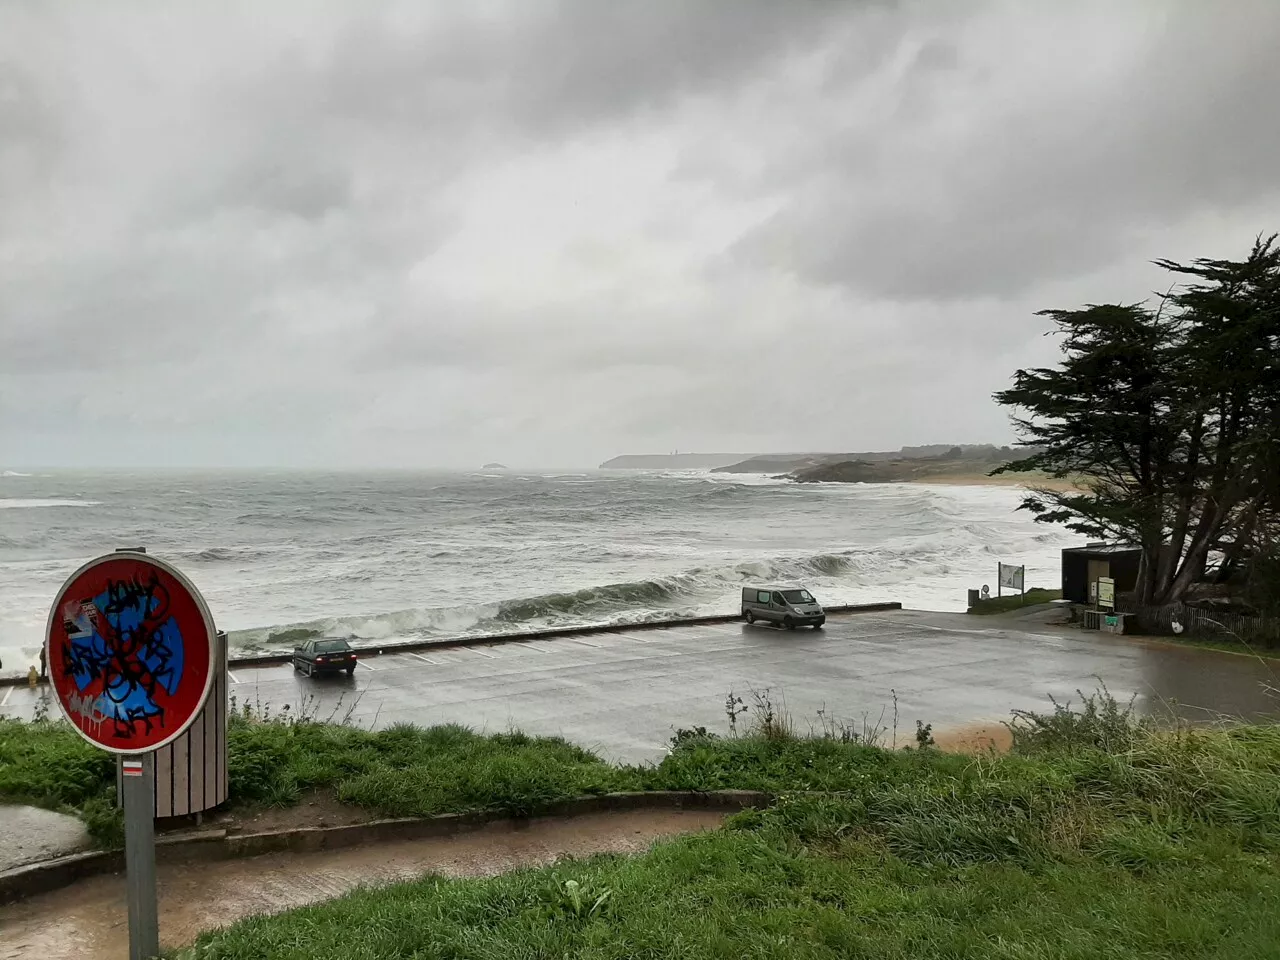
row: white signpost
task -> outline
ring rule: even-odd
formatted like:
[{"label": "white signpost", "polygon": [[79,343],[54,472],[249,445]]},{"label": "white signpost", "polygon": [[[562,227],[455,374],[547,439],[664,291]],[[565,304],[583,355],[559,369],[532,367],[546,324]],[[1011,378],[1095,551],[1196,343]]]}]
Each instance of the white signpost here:
[{"label": "white signpost", "polygon": [[1007,588],[1025,596],[1025,566],[998,563],[998,596],[1002,596],[1003,589]]}]

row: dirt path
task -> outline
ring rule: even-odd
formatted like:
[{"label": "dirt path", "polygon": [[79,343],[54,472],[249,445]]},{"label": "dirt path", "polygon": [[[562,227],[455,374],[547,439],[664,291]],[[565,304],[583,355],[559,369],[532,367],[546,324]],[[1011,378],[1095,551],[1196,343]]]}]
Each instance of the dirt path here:
[{"label": "dirt path", "polygon": [[[200,931],[228,924],[253,913],[272,913],[340,895],[359,884],[384,883],[430,872],[457,877],[493,875],[521,867],[545,865],[565,856],[584,856],[605,852],[632,853],[643,851],[657,838],[718,827],[726,814],[714,811],[637,811],[572,818],[535,820],[518,830],[502,823],[454,838],[435,838],[297,855],[269,854],[254,858],[188,865],[166,865],[159,868],[161,942],[166,949],[190,943]],[[0,958],[7,960],[115,960],[129,955],[123,876],[103,876],[82,881],[68,888],[0,908]]]},{"label": "dirt path", "polygon": [[1012,746],[1012,736],[1010,730],[1001,721],[975,723],[970,725],[946,729],[934,734],[935,745],[941,750],[948,752],[972,754],[1007,753]]}]

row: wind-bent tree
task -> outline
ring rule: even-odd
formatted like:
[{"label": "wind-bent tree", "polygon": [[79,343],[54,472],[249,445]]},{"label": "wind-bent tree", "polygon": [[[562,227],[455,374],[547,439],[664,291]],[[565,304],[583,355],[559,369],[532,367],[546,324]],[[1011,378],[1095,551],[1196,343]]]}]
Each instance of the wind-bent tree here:
[{"label": "wind-bent tree", "polygon": [[1061,365],[1017,371],[1012,388],[995,394],[996,401],[1013,409],[1021,446],[1037,450],[996,472],[1042,472],[1079,483],[1074,492],[1032,491],[1021,504],[1041,521],[1059,523],[1085,535],[1132,542],[1143,548],[1137,595],[1145,603],[1178,602],[1216,563],[1215,578],[1226,579],[1260,567],[1249,560],[1274,539],[1280,508],[1280,248],[1275,237],[1259,238],[1245,261],[1197,260],[1188,265],[1158,260],[1160,266],[1191,281],[1150,304],[1090,305],[1077,310],[1045,310],[1063,336]]}]

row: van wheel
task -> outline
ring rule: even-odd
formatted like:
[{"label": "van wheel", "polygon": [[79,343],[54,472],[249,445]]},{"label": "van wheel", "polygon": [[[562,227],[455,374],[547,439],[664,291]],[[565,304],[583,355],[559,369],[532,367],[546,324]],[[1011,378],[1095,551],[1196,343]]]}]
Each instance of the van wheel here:
[{"label": "van wheel", "polygon": [[793,630],[797,627],[794,621],[790,616],[784,617],[783,626],[789,630]]},{"label": "van wheel", "polygon": [[748,624],[754,624],[756,618],[753,612],[748,610],[745,614],[745,619]]}]

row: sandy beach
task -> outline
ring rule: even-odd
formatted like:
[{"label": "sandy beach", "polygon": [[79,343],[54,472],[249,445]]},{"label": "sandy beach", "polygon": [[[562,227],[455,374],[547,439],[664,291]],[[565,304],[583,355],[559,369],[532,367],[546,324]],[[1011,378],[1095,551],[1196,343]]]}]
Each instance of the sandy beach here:
[{"label": "sandy beach", "polygon": [[1020,487],[1028,490],[1043,489],[1059,492],[1068,492],[1083,489],[1079,482],[1072,480],[1012,473],[992,476],[982,473],[921,477],[908,482],[936,485],[977,486]]}]

